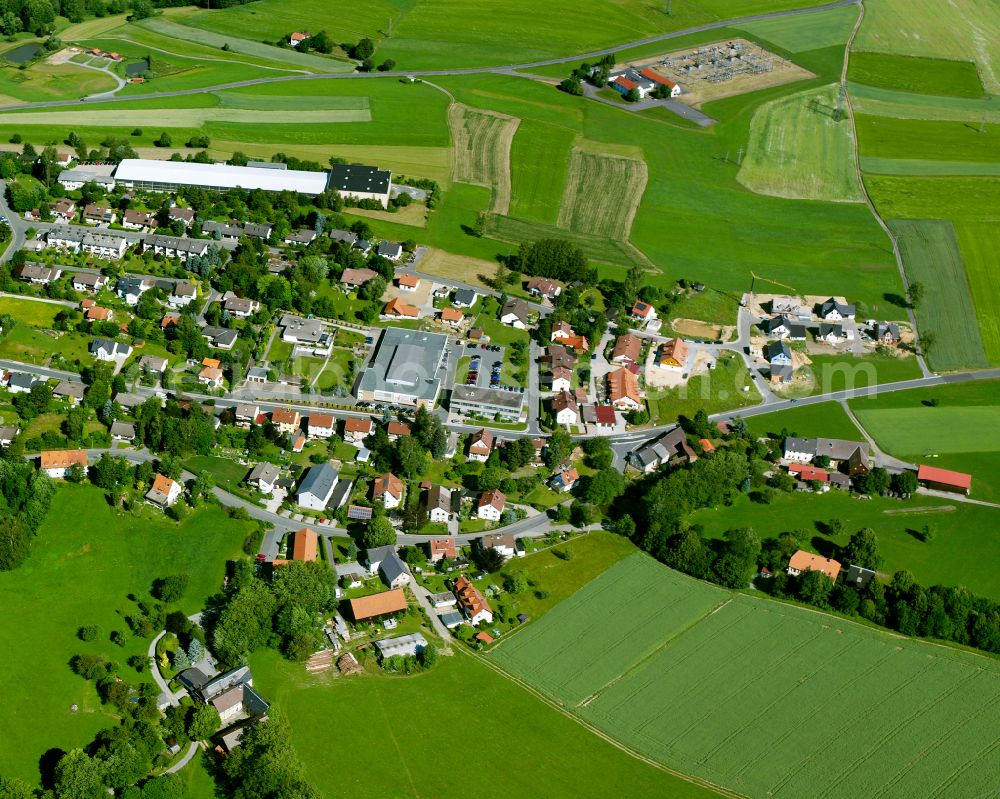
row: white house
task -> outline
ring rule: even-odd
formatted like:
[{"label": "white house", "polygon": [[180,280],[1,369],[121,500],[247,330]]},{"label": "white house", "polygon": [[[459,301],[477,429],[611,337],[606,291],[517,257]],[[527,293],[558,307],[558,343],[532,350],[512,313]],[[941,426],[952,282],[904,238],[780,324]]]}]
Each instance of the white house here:
[{"label": "white house", "polygon": [[484,462],[487,460],[494,446],[494,439],[491,433],[484,428],[473,434],[470,440],[468,451],[468,459],[473,461]]},{"label": "white house", "polygon": [[179,483],[161,474],[157,474],[154,478],[152,486],[145,496],[146,501],[161,508],[165,508],[174,504],[181,494],[182,488]]},{"label": "white house", "polygon": [[310,413],[307,419],[307,433],[310,438],[319,438],[328,439],[332,437],[335,431],[336,420],[332,414],[318,413]]},{"label": "white house", "polygon": [[387,473],[376,478],[373,487],[373,500],[382,502],[386,509],[393,509],[397,507],[401,504],[403,495],[403,484],[401,480],[391,473]]},{"label": "white house", "polygon": [[819,315],[822,320],[829,321],[841,321],[847,319],[855,319],[856,306],[838,302],[835,298],[831,297],[820,305]]},{"label": "white house", "polygon": [[247,479],[247,484],[266,494],[270,495],[273,491],[279,477],[280,472],[278,468],[272,464],[268,463],[258,463],[250,473]]},{"label": "white house", "polygon": [[817,452],[816,445],[816,439],[812,438],[801,438],[789,436],[785,439],[783,456],[785,460],[792,462],[807,463],[811,463]]},{"label": "white house", "polygon": [[300,485],[296,498],[296,503],[305,508],[320,511],[325,510],[339,479],[337,471],[327,462],[310,468]]},{"label": "white house", "polygon": [[501,310],[499,319],[502,324],[510,326],[516,329],[527,329],[529,321],[529,308],[526,302],[518,298],[514,298],[507,301]]},{"label": "white house", "polygon": [[180,308],[186,306],[196,299],[197,295],[197,290],[195,285],[188,281],[180,281],[175,284],[173,291],[168,299],[168,305],[172,308]]},{"label": "white house", "polygon": [[452,494],[450,490],[440,485],[433,485],[427,492],[426,496],[427,512],[430,522],[446,523],[449,521],[451,513]]},{"label": "white house", "polygon": [[234,317],[245,318],[251,316],[259,310],[259,302],[255,300],[242,298],[236,296],[230,292],[227,292],[223,305],[224,310]]},{"label": "white house", "polygon": [[73,467],[79,465],[86,470],[88,464],[87,453],[83,450],[49,450],[40,452],[40,469],[52,478],[65,478]]},{"label": "white house", "polygon": [[576,425],[579,419],[579,407],[575,397],[570,391],[562,391],[554,396],[552,402],[553,411],[557,424],[564,425]]},{"label": "white house", "polygon": [[518,548],[512,534],[489,534],[482,536],[479,540],[479,546],[484,550],[492,549],[498,552],[505,560],[517,556],[524,556],[524,550]]},{"label": "white house", "polygon": [[498,490],[491,490],[483,493],[479,498],[477,516],[481,519],[494,522],[499,522],[505,506],[506,498],[504,494]]},{"label": "white house", "polygon": [[244,685],[238,685],[233,687],[211,700],[211,703],[219,714],[220,721],[223,726],[227,725],[230,721],[240,716],[243,712]]},{"label": "white house", "polygon": [[107,275],[99,274],[94,274],[79,272],[74,274],[72,284],[74,291],[92,293],[98,291],[106,285],[108,281]]},{"label": "white house", "polygon": [[552,371],[551,390],[558,393],[571,391],[571,378],[572,374],[571,370],[565,367],[555,367]]},{"label": "white house", "polygon": [[132,352],[132,347],[126,344],[119,342],[110,341],[106,339],[94,339],[90,345],[90,351],[98,360],[111,362],[126,358],[130,356]]}]

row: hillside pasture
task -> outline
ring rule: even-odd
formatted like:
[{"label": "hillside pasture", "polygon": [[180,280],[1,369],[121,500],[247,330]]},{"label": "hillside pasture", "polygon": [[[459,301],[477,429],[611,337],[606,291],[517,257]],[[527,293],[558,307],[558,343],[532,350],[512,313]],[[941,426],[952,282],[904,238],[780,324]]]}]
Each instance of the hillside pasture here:
[{"label": "hillside pasture", "polygon": [[83,127],[113,127],[144,126],[176,128],[196,128],[208,123],[233,123],[241,125],[266,124],[270,127],[329,124],[370,121],[372,113],[366,108],[301,110],[292,115],[276,117],[272,111],[261,109],[219,108],[195,108],[171,109],[169,114],[165,114],[163,109],[124,109],[55,111],[26,113],[0,113],[0,126],[25,125]]},{"label": "hillside pasture", "polygon": [[[729,592],[688,580],[649,560],[647,581],[629,579],[635,560],[624,560],[548,613],[544,618],[495,649],[491,656],[504,668],[572,707],[570,711],[646,756],[748,796],[831,797],[849,783],[870,797],[930,799],[957,785],[958,795],[976,795],[987,790],[995,776],[994,764],[984,754],[1000,744],[992,710],[1000,701],[1000,669],[993,660],[899,637],[812,610]],[[641,637],[629,636],[651,590],[663,592],[661,613],[646,619]],[[809,707],[809,714],[773,712],[775,707]],[[662,631],[659,642],[649,641],[651,627]],[[687,598],[682,606],[670,601],[679,595]]]},{"label": "hillside pasture", "polygon": [[959,246],[975,307],[985,353],[991,364],[1000,363],[1000,283],[996,278],[1000,265],[1000,222],[971,222],[955,224]]},{"label": "hillside pasture", "polygon": [[448,108],[448,120],[453,142],[453,179],[457,182],[490,187],[492,191],[491,209],[492,213],[506,214],[510,206],[511,194],[511,174],[510,159],[511,145],[519,123],[519,118],[473,108],[456,103]]},{"label": "hillside pasture", "polygon": [[770,101],[757,109],[752,119],[746,153],[737,176],[740,183],[756,193],[789,198],[852,202],[861,202],[862,196],[852,157],[853,133],[846,115],[838,122],[833,119],[838,95],[838,86],[828,86],[802,92]]},{"label": "hillside pasture", "polygon": [[487,4],[457,4],[450,0],[381,0],[340,8],[332,16],[323,0],[303,0],[291,5],[281,0],[261,0],[252,4],[234,6],[220,11],[182,11],[171,18],[219,36],[224,35],[274,41],[294,30],[325,29],[336,41],[353,42],[366,35],[377,41],[376,61],[392,57],[402,69],[442,69],[527,62],[611,47],[668,30],[677,30],[714,20],[811,5],[809,0],[675,0],[668,16],[659,6],[638,0],[619,0],[610,14],[604,5],[582,4],[574,0],[551,0],[545,7],[546,25],[538,25],[539,6],[529,0],[509,0],[500,8]]},{"label": "hillside pasture", "polygon": [[849,80],[870,86],[921,94],[974,98],[981,98],[984,93],[976,64],[969,61],[963,61],[892,55],[887,53],[855,52],[851,54],[848,75]]},{"label": "hillside pasture", "polygon": [[[178,41],[178,45],[183,48],[183,43],[190,42],[220,49],[227,45],[229,51],[281,62],[303,68],[308,71],[319,73],[354,72],[354,64],[350,62],[308,53],[299,52],[292,48],[280,49],[272,45],[243,38],[246,31],[227,35],[210,30],[194,28],[179,24],[164,16],[154,16],[133,24]],[[277,19],[284,19],[283,13]]]},{"label": "hillside pasture", "polygon": [[767,42],[793,53],[808,51],[846,43],[847,39],[857,17],[857,10],[852,7],[840,7],[825,11],[789,17],[783,17],[744,24],[739,27],[753,39],[763,39]]},{"label": "hillside pasture", "polygon": [[647,170],[645,162],[640,160],[574,149],[571,154],[565,191],[561,202],[557,225],[568,230],[590,233],[626,242],[630,236],[631,226],[647,183]]},{"label": "hillside pasture", "polygon": [[[186,571],[191,579],[183,600],[175,607],[190,615],[203,609],[206,599],[221,587],[228,559],[240,556],[242,544],[253,525],[231,520],[218,507],[210,506],[195,512],[179,526],[147,507],[136,516],[111,509],[101,490],[87,486],[67,485],[59,489],[26,562],[15,571],[0,573],[0,605],[17,624],[0,625],[0,645],[6,653],[0,684],[7,698],[0,711],[5,743],[0,749],[0,772],[7,778],[22,778],[34,786],[39,780],[39,760],[52,746],[68,749],[89,744],[96,732],[117,722],[99,702],[94,685],[71,673],[68,663],[74,654],[103,654],[123,665],[129,655],[145,654],[149,642],[132,636],[122,650],[107,641],[111,631],[127,629],[123,617],[136,611],[128,595],[146,596],[154,579]],[[94,642],[81,642],[76,635],[80,625],[99,624],[102,636]],[[131,669],[123,668],[122,676],[134,684],[143,679]],[[45,690],[25,691],[26,685],[44,685]]]},{"label": "hillside pasture", "polygon": [[941,0],[874,0],[866,4],[866,14],[854,44],[856,51],[886,53],[939,59],[972,60],[977,64],[982,82],[988,92],[995,94],[1000,90],[1000,53],[994,44],[1000,39],[1000,5],[993,0],[964,0],[942,6]]},{"label": "hillside pasture", "polygon": [[893,158],[969,161],[976,162],[1000,162],[1000,125],[988,124],[974,126],[963,122],[939,120],[919,120],[887,118],[856,114],[856,121],[860,155]]},{"label": "hillside pasture", "polygon": [[988,364],[984,350],[974,304],[955,233],[951,223],[944,220],[895,221],[889,223],[897,238],[909,281],[923,283],[926,298],[916,309],[918,327],[921,332],[933,331],[936,340],[927,357],[934,369],[946,371],[964,368],[985,368]]}]

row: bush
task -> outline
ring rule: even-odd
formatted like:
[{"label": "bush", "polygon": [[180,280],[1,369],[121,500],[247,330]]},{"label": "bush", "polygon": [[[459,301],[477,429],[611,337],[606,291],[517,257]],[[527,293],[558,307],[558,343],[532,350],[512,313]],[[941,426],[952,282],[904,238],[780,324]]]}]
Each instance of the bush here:
[{"label": "bush", "polygon": [[187,589],[190,578],[187,573],[180,573],[154,580],[152,592],[153,596],[167,603],[174,602],[180,599]]},{"label": "bush", "polygon": [[100,636],[100,628],[95,625],[87,625],[79,628],[77,634],[78,638],[82,641],[94,641]]}]

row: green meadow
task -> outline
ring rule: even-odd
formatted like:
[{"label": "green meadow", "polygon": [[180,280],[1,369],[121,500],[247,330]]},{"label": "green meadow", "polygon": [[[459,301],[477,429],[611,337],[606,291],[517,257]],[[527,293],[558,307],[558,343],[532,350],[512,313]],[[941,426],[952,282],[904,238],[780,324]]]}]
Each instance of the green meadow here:
[{"label": "green meadow", "polygon": [[970,289],[975,305],[983,344],[988,360],[992,363],[1000,363],[1000,285],[997,280],[997,266],[1000,262],[1000,222],[962,222],[954,226]]},{"label": "green meadow", "polygon": [[898,119],[857,115],[856,120],[861,155],[891,158],[993,162],[1000,161],[1000,125],[989,124],[979,127],[955,121]]},{"label": "green meadow", "polygon": [[[996,432],[1000,417],[1000,397],[997,381],[972,381],[962,383],[851,400],[850,405],[863,425],[873,425],[870,431],[880,447],[898,457],[973,474],[972,497],[994,502],[1000,501],[1000,444],[997,440]],[[991,534],[998,526],[994,524],[987,529]]]},{"label": "green meadow", "polygon": [[[886,633],[814,610],[719,589],[672,572],[638,554],[617,564],[532,625],[493,649],[491,659],[561,703],[567,710],[649,757],[748,796],[833,796],[838,786],[856,785],[868,796],[931,798],[956,785],[960,795],[979,795],[988,789],[995,774],[992,763],[981,756],[1000,742],[992,720],[992,703],[1000,700],[995,660]],[[780,706],[812,708],[809,714],[774,712]],[[873,708],[879,712],[859,713],[857,707]]]},{"label": "green meadow", "polygon": [[932,331],[935,339],[928,356],[932,368],[948,371],[963,368],[985,368],[988,364],[977,320],[976,309],[953,226],[947,220],[926,220],[914,221],[894,220],[891,226],[897,237],[909,280],[922,283],[928,299],[921,302],[916,309],[918,328],[925,333]]},{"label": "green meadow", "polygon": [[929,58],[895,56],[884,53],[856,52],[851,55],[848,78],[859,83],[881,88],[924,94],[977,98],[981,98],[984,93],[976,64],[968,61],[957,61]]},{"label": "green meadow", "polygon": [[[68,663],[75,654],[102,654],[122,665],[131,654],[145,654],[149,641],[133,638],[121,649],[107,640],[112,630],[126,631],[123,615],[136,612],[128,594],[146,597],[154,578],[186,571],[190,576],[189,587],[178,607],[190,615],[203,609],[206,599],[221,587],[227,559],[238,556],[251,525],[230,520],[219,508],[200,509],[179,526],[145,506],[138,517],[114,511],[97,488],[66,485],[58,490],[48,516],[39,531],[30,558],[17,570],[0,574],[0,604],[11,621],[0,629],[0,643],[7,652],[21,651],[24,657],[8,658],[0,675],[0,685],[7,696],[0,713],[5,742],[0,749],[0,774],[37,784],[39,758],[52,747],[67,749],[88,744],[98,730],[118,723],[100,704],[94,686],[71,672]],[[97,641],[85,643],[75,637],[79,626],[97,624],[103,633]],[[123,677],[136,681],[140,678],[132,669],[123,669]],[[23,690],[27,685],[44,686],[44,690]]]}]

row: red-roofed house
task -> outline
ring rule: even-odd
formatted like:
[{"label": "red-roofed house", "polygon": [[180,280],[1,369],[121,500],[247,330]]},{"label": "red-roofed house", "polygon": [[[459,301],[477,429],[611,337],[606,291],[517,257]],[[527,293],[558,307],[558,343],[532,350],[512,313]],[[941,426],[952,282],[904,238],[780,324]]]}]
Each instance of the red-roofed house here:
[{"label": "red-roofed house", "polygon": [[464,576],[460,576],[456,581],[454,592],[458,601],[459,606],[471,625],[475,626],[483,621],[489,624],[493,622],[493,613],[487,601],[481,592]]},{"label": "red-roofed house", "polygon": [[926,487],[931,489],[968,495],[970,493],[972,476],[968,474],[920,464],[917,474],[918,481]]},{"label": "red-roofed house", "polygon": [[632,318],[648,322],[657,319],[655,308],[653,306],[638,299],[629,313]]},{"label": "red-roofed house", "polygon": [[657,84],[669,87],[671,99],[681,95],[682,91],[679,85],[660,74],[656,72],[651,68],[648,67],[640,70],[640,75]]},{"label": "red-roofed house", "polygon": [[807,482],[818,481],[824,483],[829,483],[829,474],[823,469],[806,464],[796,463],[788,465],[788,472],[793,475],[797,476],[800,480]]},{"label": "red-roofed house", "polygon": [[614,406],[608,405],[598,405],[594,407],[595,424],[600,429],[614,429],[617,423]]},{"label": "red-roofed house", "polygon": [[715,447],[709,439],[705,438],[700,438],[699,442],[704,452],[711,452],[715,451]]},{"label": "red-roofed house", "polygon": [[807,571],[821,571],[835,583],[842,567],[838,561],[821,557],[821,556],[801,550],[798,550],[791,556],[787,570],[788,574],[795,576]]}]

